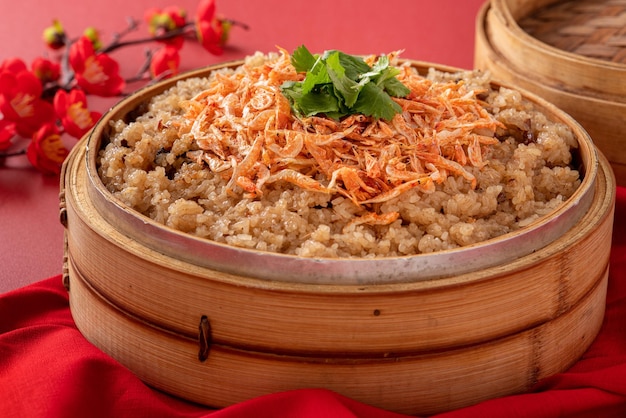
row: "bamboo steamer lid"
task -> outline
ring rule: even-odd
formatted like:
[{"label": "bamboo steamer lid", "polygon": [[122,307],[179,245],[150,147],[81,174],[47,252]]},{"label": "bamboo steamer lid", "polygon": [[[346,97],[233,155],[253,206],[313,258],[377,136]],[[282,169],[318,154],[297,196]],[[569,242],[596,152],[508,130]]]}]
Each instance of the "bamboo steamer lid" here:
[{"label": "bamboo steamer lid", "polygon": [[[401,413],[430,414],[468,405],[490,398],[525,391],[539,379],[565,370],[583,354],[600,329],[604,313],[616,182],[605,158],[596,150],[585,131],[567,115],[545,101],[527,94],[546,114],[569,125],[579,142],[581,168],[584,178],[578,192],[556,214],[536,226],[548,232],[564,218],[568,227],[559,226],[557,238],[515,259],[504,258],[501,263],[435,278],[392,281],[385,283],[332,283],[256,277],[181,258],[176,246],[190,249],[199,242],[181,234],[173,244],[151,238],[153,227],[171,233],[131,210],[107,201],[101,182],[92,169],[109,120],[140,112],[147,98],[164,91],[175,79],[142,91],[112,109],[95,129],[74,148],[62,171],[61,215],[66,235],[64,279],[69,290],[71,311],[77,325],[87,339],[130,369],[148,384],[179,397],[218,408],[268,393],[307,387],[324,387],[361,401]],[[120,221],[118,216],[135,218],[136,223]],[[183,77],[208,73],[213,67]],[[415,63],[420,69],[434,65]],[[499,240],[506,248],[507,236]]]},{"label": "bamboo steamer lid", "polygon": [[569,0],[565,1],[545,0],[526,1],[516,0],[492,0],[484,5],[478,15],[476,24],[475,67],[491,71],[494,77],[538,94],[573,116],[588,131],[598,148],[607,156],[615,173],[619,185],[626,185],[626,136],[623,131],[623,122],[626,118],[626,3],[622,0]]}]

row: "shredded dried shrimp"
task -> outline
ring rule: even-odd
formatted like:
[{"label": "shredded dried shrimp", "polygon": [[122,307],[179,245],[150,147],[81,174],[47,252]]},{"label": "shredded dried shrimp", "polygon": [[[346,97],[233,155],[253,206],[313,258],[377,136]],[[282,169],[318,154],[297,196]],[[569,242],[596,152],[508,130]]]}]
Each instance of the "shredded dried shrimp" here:
[{"label": "shredded dried shrimp", "polygon": [[[199,149],[188,152],[188,157],[200,162],[229,181],[228,190],[232,193],[243,192],[248,199],[262,195],[264,185],[284,180],[307,190],[344,195],[367,212],[356,222],[372,224],[387,224],[393,222],[398,214],[374,214],[373,204],[385,202],[413,188],[429,193],[449,175],[460,176],[476,188],[476,179],[467,167],[481,167],[486,164],[483,158],[486,147],[499,142],[494,133],[502,125],[489,114],[478,97],[481,92],[469,89],[462,81],[434,82],[420,75],[410,65],[401,65],[398,79],[412,91],[406,98],[393,98],[403,109],[390,122],[354,114],[339,121],[323,117],[299,118],[293,114],[288,101],[279,88],[287,80],[300,81],[305,76],[296,72],[286,51],[282,51],[279,57],[260,66],[244,65],[243,70],[229,74],[216,74],[210,87],[182,104],[186,114],[180,133],[192,135]],[[375,57],[366,58],[369,64]]]}]

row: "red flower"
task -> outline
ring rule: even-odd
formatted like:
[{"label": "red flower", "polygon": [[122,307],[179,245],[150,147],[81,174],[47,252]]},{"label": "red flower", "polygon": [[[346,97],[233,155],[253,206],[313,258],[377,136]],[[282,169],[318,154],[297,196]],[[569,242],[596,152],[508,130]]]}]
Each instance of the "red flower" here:
[{"label": "red flower", "polygon": [[60,169],[63,162],[69,153],[69,150],[63,145],[59,131],[54,124],[45,124],[35,133],[27,149],[27,157],[32,165],[45,174],[50,175],[55,175],[60,173]]},{"label": "red flower", "polygon": [[109,97],[119,95],[125,87],[125,83],[119,74],[119,66],[117,62],[104,53],[96,54],[92,44],[86,36],[83,36],[71,46],[69,56],[70,64],[75,73],[76,79],[79,86],[84,89],[87,93],[105,97]]},{"label": "red flower", "polygon": [[[145,20],[148,25],[148,29],[150,34],[155,37],[160,37],[185,27],[187,23],[186,20],[186,11],[175,6],[171,6],[163,9],[163,10],[156,8],[148,9],[144,16]],[[182,48],[184,41],[184,37],[181,35],[170,38],[158,40],[161,42],[178,49]]]},{"label": "red flower", "polygon": [[50,82],[56,81],[60,78],[61,70],[59,64],[51,61],[42,57],[38,57],[33,60],[32,66],[32,70],[35,75],[40,79],[43,84]]},{"label": "red flower", "polygon": [[80,138],[86,134],[101,116],[100,112],[90,112],[87,106],[87,99],[85,94],[82,90],[74,89],[69,94],[63,90],[58,90],[54,98],[54,106],[56,113],[60,120],[66,132],[70,135],[76,138]]},{"label": "red flower", "polygon": [[167,46],[167,47],[158,49],[153,55],[150,64],[150,71],[153,79],[159,77],[168,78],[179,73],[180,58],[179,51],[175,47]]},{"label": "red flower", "polygon": [[54,121],[54,111],[52,105],[40,98],[43,92],[41,81],[32,73],[25,69],[25,64],[15,60],[10,63],[4,62],[1,68],[6,70],[0,72],[0,111],[4,120],[14,123],[16,132],[23,137],[29,137],[43,125]]},{"label": "red flower", "polygon": [[16,134],[16,128],[15,123],[10,121],[4,120],[0,120],[0,151],[8,149],[12,145],[12,141],[11,141]]},{"label": "red flower", "polygon": [[221,21],[216,16],[216,9],[215,0],[201,0],[197,8],[195,21],[196,27],[196,32],[199,40],[204,48],[211,53],[215,55],[219,55],[223,53],[223,40],[224,28]]},{"label": "red flower", "polygon": [[27,71],[27,67],[25,63],[22,59],[13,57],[15,58],[9,58],[4,61],[0,64],[0,73],[5,72],[13,73],[15,74],[22,71]]}]

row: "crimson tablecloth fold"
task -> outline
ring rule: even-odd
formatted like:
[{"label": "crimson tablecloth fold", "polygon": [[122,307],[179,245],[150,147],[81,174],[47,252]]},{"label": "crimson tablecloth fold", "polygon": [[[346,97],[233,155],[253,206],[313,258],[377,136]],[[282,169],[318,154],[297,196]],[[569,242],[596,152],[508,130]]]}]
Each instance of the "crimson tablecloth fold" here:
[{"label": "crimson tablecloth fold", "polygon": [[[390,418],[403,416],[369,406],[327,390],[314,388],[267,395],[217,411],[169,397],[146,386],[130,372],[84,339],[73,322],[68,303],[68,296],[58,276],[0,295],[0,417],[122,417],[210,417],[214,418],[285,417]],[[567,371],[541,381],[529,393],[490,400],[473,406],[438,415],[437,418],[518,417],[548,418],[563,417],[608,418],[626,417],[626,188],[618,188],[606,314],[600,334],[582,358]]]}]

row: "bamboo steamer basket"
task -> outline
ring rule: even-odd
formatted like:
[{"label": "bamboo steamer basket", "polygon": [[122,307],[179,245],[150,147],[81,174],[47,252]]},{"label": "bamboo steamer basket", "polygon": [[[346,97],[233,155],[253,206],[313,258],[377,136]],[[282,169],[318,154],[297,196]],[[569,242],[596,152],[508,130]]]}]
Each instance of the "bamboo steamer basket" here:
[{"label": "bamboo steamer basket", "polygon": [[[179,397],[213,407],[223,407],[261,395],[300,388],[323,387],[375,406],[402,413],[426,415],[470,405],[487,399],[526,391],[538,380],[567,369],[584,353],[599,331],[604,315],[616,183],[607,160],[599,153],[584,130],[570,116],[530,93],[523,94],[550,117],[569,125],[578,140],[582,185],[561,209],[521,231],[460,250],[379,261],[307,259],[225,247],[165,228],[125,206],[106,191],[96,172],[96,154],[109,135],[108,122],[142,113],[147,100],[185,77],[204,76],[218,68],[240,65],[239,61],[192,72],[139,91],[112,108],[70,154],[62,170],[60,204],[65,233],[64,281],[69,291],[70,307],[77,326],[86,338],[136,374],[149,385]],[[488,265],[468,263],[449,269],[446,263],[463,264],[468,254],[490,261]],[[411,63],[422,72],[433,66],[446,72],[456,69],[419,62]],[[515,253],[515,247],[524,247],[524,253]],[[370,269],[382,279],[362,271]]]},{"label": "bamboo steamer basket", "polygon": [[626,116],[626,0],[492,0],[483,5],[477,17],[475,44],[475,68],[490,70],[495,78],[518,86],[541,96],[575,118],[588,132],[599,149],[607,156],[615,173],[618,185],[626,185],[626,136],[623,126]]}]

